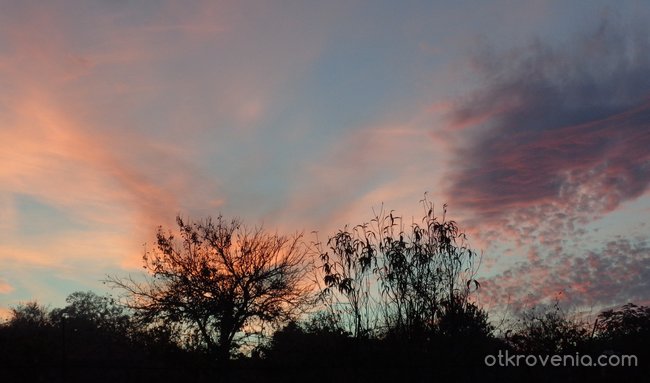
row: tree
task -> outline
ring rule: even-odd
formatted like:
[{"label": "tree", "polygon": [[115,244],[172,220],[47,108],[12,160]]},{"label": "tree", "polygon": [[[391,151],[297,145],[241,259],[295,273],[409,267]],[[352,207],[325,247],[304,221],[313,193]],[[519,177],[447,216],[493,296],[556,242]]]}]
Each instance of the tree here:
[{"label": "tree", "polygon": [[[7,367],[14,368],[17,373],[22,367],[23,381],[35,381],[39,369],[51,368],[54,363],[59,361],[60,350],[59,333],[50,319],[50,310],[35,301],[30,302],[23,303],[11,308],[9,321],[0,326],[0,367]],[[11,381],[12,369],[3,370],[3,377],[7,372]]]},{"label": "tree", "polygon": [[36,328],[51,327],[50,314],[48,308],[40,305],[37,301],[31,301],[26,303],[22,303],[16,306],[11,308],[11,315],[7,326],[21,328],[19,327]]},{"label": "tree", "polygon": [[66,321],[71,324],[82,327],[89,327],[112,334],[121,336],[125,336],[128,330],[129,324],[129,317],[122,307],[116,304],[112,298],[98,295],[91,291],[84,292],[78,291],[71,294],[66,298],[67,306],[61,309],[58,308],[51,311],[50,317],[54,323],[62,323]]},{"label": "tree", "polygon": [[539,307],[533,307],[520,313],[520,318],[514,326],[514,333],[507,338],[508,342],[516,349],[523,353],[558,354],[566,354],[584,350],[589,337],[589,324],[578,317],[571,316],[560,307],[559,302],[556,301],[552,307],[545,306]]},{"label": "tree", "polygon": [[594,326],[594,332],[603,352],[617,352],[632,355],[636,355],[641,362],[649,359],[650,353],[647,346],[650,342],[650,307],[646,306],[640,306],[632,303],[628,303],[620,307],[604,311],[598,315],[597,320]]},{"label": "tree", "polygon": [[599,331],[599,336],[608,340],[624,338],[637,338],[641,336],[649,337],[650,331],[650,307],[644,306],[639,306],[632,303],[629,303],[621,307],[604,311],[598,315],[597,328]]},{"label": "tree", "polygon": [[66,298],[67,305],[63,308],[52,309],[50,316],[52,323],[60,329],[64,342],[66,359],[81,361],[90,364],[95,364],[103,360],[132,359],[132,344],[131,340],[132,334],[131,321],[129,316],[122,307],[109,297],[98,295],[92,291],[82,292],[78,291],[71,294]]},{"label": "tree", "polygon": [[180,238],[169,231],[166,235],[160,227],[156,236],[156,247],[151,251],[144,251],[144,268],[150,273],[142,282],[130,278],[109,277],[108,283],[122,290],[126,305],[134,310],[141,323],[152,325],[163,323],[172,325],[179,340],[189,347],[195,347],[206,351],[218,361],[226,362],[242,340],[253,334],[259,334],[265,324],[277,325],[293,318],[309,299],[310,291],[303,278],[307,270],[305,251],[301,245],[301,234],[290,237],[267,233],[262,228],[248,229],[237,220],[226,221],[221,215],[214,219],[188,223],[177,217]]}]

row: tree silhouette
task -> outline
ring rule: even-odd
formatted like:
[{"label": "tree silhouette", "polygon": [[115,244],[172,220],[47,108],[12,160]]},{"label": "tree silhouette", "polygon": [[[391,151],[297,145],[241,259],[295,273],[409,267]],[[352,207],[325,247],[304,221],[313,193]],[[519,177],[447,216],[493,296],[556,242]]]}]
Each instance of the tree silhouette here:
[{"label": "tree silhouette", "polygon": [[[211,219],[188,223],[177,217],[178,233],[157,231],[155,246],[144,254],[144,268],[149,272],[141,277],[108,277],[107,282],[120,291],[120,301],[88,291],[69,294],[65,307],[50,309],[34,301],[12,307],[7,321],[0,323],[0,375],[8,381],[97,382],[237,381],[330,382],[461,381],[635,381],[649,374],[650,308],[629,304],[601,312],[594,323],[586,316],[570,315],[558,305],[534,307],[521,313],[518,321],[506,321],[497,338],[487,314],[473,299],[480,286],[475,277],[480,259],[468,246],[464,234],[455,222],[447,219],[445,206],[439,218],[425,195],[423,219],[409,222],[382,207],[370,222],[341,230],[309,250],[298,235],[289,237],[246,228],[237,220]],[[635,356],[638,367],[597,366],[593,369],[574,366],[551,369],[542,366],[510,368],[486,365],[486,356],[501,355],[501,351],[522,355]],[[321,301],[312,298],[309,271],[317,273]],[[245,340],[260,334],[268,335],[254,347]],[[308,262],[307,255],[315,255],[317,268]]]},{"label": "tree silhouette", "polygon": [[122,290],[126,305],[135,311],[140,323],[154,325],[162,323],[170,325],[179,340],[187,346],[204,350],[222,363],[229,359],[233,350],[246,338],[260,331],[266,324],[276,324],[293,318],[308,299],[310,291],[303,279],[306,271],[305,252],[300,241],[301,235],[289,237],[266,233],[262,228],[248,229],[237,220],[227,221],[220,216],[212,219],[187,224],[178,216],[177,221],[180,237],[158,230],[155,250],[144,254],[144,267],[150,274],[143,283],[130,278],[109,277],[108,283]]},{"label": "tree silhouette", "polygon": [[642,336],[647,337],[650,335],[650,307],[644,306],[639,306],[632,303],[629,303],[619,308],[607,310],[599,314],[597,325],[600,337],[610,339],[630,338]]},{"label": "tree silhouette", "polygon": [[[478,264],[478,255],[466,245],[466,237],[454,221],[446,219],[446,205],[441,218],[436,217],[433,204],[428,201],[426,196],[421,202],[424,209],[424,219],[406,226],[403,219],[382,208],[369,223],[357,225],[351,230],[346,227],[328,239],[326,246],[317,241],[315,248],[320,259],[321,287],[321,297],[332,317],[339,322],[342,328],[357,337],[373,332],[377,335],[382,332],[399,333],[403,336],[419,336],[424,332],[436,330],[443,316],[459,315],[461,310],[473,308],[466,305],[470,294],[481,286],[474,278]],[[456,322],[447,321],[447,329]]]},{"label": "tree silhouette", "polygon": [[518,321],[513,327],[513,332],[508,338],[509,343],[516,349],[522,352],[531,352],[543,354],[556,354],[571,353],[584,350],[588,339],[591,327],[589,323],[571,316],[559,306],[559,301],[552,306],[533,307],[522,312]]},{"label": "tree silhouette", "polygon": [[21,328],[39,328],[50,327],[52,324],[49,315],[50,314],[48,308],[41,305],[35,301],[30,301],[30,302],[18,304],[17,306],[11,308],[10,318],[8,322],[8,327]]},{"label": "tree silhouette", "polygon": [[650,352],[647,347],[650,342],[650,307],[646,306],[640,306],[629,302],[621,307],[604,311],[600,313],[594,327],[596,331],[596,339],[599,344],[601,353],[609,353],[635,355],[638,359],[640,372],[647,375],[650,371],[650,366],[647,362],[650,358]]},{"label": "tree silhouette", "polygon": [[130,325],[130,317],[121,306],[117,305],[111,298],[105,296],[101,296],[91,291],[84,292],[75,292],[71,294],[66,298],[67,306],[63,308],[56,308],[51,311],[50,316],[52,322],[60,325],[64,320],[70,325],[97,330],[116,336],[127,336]]}]

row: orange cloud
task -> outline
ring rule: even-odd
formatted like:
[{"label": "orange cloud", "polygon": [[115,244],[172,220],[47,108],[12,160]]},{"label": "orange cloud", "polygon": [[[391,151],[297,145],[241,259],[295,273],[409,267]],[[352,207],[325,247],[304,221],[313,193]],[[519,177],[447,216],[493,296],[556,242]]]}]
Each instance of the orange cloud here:
[{"label": "orange cloud", "polygon": [[[4,128],[0,132],[0,207],[3,248],[0,252],[0,258],[56,268],[71,260],[85,258],[107,258],[131,268],[139,261],[143,242],[152,238],[155,226],[172,224],[175,213],[205,204],[214,207],[214,201],[220,201],[215,181],[206,178],[194,164],[189,150],[184,150],[181,139],[170,142],[162,133],[144,126],[137,117],[140,108],[148,106],[157,91],[164,91],[151,73],[152,61],[175,56],[178,52],[154,44],[170,37],[202,44],[225,30],[215,20],[216,14],[206,8],[184,8],[188,19],[169,22],[178,15],[173,4],[166,4],[150,14],[142,13],[147,22],[116,27],[125,18],[139,13],[137,9],[115,7],[100,15],[87,15],[95,27],[81,40],[75,30],[77,20],[70,22],[64,8],[16,6],[12,17],[0,16],[3,38],[12,53],[0,59],[0,74],[6,79],[0,101],[0,122]],[[84,226],[84,230],[69,230],[55,238],[44,232],[27,244],[15,230],[22,218],[14,200],[16,195],[28,195],[73,217]],[[192,44],[175,44],[176,49],[192,49]],[[187,119],[179,126],[192,127],[198,125]],[[247,118],[259,113],[249,107]]]},{"label": "orange cloud", "polygon": [[7,294],[13,291],[14,289],[10,284],[2,279],[0,279],[0,294]]},{"label": "orange cloud", "polygon": [[[209,169],[203,154],[231,146],[230,139],[247,138],[264,127],[262,123],[273,105],[291,99],[285,81],[304,72],[318,55],[324,36],[315,34],[307,48],[294,49],[305,37],[294,34],[294,27],[307,21],[290,18],[279,24],[268,22],[268,13],[283,13],[260,5],[241,14],[241,9],[205,2],[189,5],[172,2],[146,6],[104,4],[102,13],[86,7],[16,5],[0,16],[1,41],[11,54],[0,57],[0,76],[4,79],[0,103],[0,215],[1,259],[16,267],[47,267],[65,274],[69,267],[87,259],[131,269],[139,266],[143,243],[152,240],[156,225],[171,227],[176,213],[208,215],[229,202],[219,183],[219,170]],[[70,228],[51,236],[47,231],[27,240],[18,233],[24,218],[15,201],[22,194],[73,218],[82,228]],[[80,22],[94,25],[90,30]],[[196,71],[200,76],[188,75]]]}]

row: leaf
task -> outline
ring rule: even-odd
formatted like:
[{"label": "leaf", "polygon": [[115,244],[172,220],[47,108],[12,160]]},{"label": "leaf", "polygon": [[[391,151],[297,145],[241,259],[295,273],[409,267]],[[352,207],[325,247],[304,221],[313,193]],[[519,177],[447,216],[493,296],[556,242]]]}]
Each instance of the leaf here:
[{"label": "leaf", "polygon": [[480,287],[480,283],[475,279],[471,279],[467,281],[467,288],[468,290],[471,289],[471,285],[473,282],[475,290],[478,290]]}]

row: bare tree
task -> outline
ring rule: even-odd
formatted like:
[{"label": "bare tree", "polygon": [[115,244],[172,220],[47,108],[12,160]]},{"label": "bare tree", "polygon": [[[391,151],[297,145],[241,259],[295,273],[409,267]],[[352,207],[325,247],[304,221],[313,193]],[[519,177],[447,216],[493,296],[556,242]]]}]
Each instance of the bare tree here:
[{"label": "bare tree", "polygon": [[148,324],[166,323],[174,327],[179,339],[188,345],[205,349],[219,361],[227,361],[232,351],[247,337],[256,333],[265,325],[282,323],[295,317],[310,297],[310,287],[303,282],[306,270],[305,251],[301,243],[301,234],[290,237],[266,233],[262,228],[248,229],[237,220],[227,221],[220,216],[216,220],[210,219],[189,224],[177,217],[180,239],[170,232],[166,234],[159,227],[156,245],[153,251],[144,251],[144,268],[150,273],[143,282],[128,278],[109,277],[107,283],[123,291],[122,297],[127,306],[135,311],[142,322]]}]

